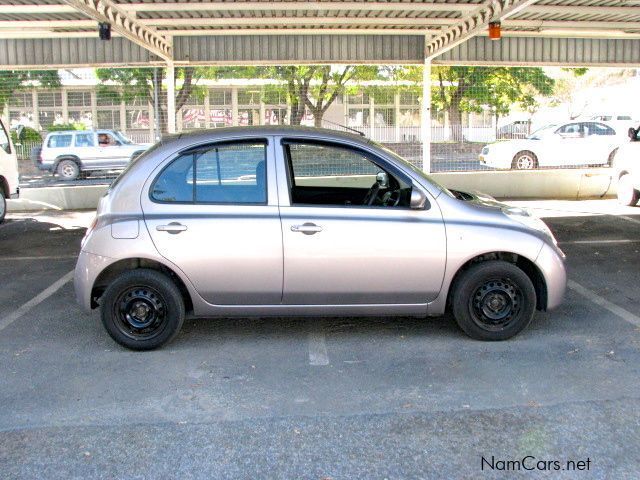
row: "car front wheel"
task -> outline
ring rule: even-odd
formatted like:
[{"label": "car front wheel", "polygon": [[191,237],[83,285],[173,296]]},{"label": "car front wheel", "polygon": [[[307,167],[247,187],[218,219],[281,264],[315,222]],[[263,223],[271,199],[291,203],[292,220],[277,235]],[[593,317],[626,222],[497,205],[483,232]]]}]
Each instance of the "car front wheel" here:
[{"label": "car front wheel", "polygon": [[635,206],[640,198],[640,191],[637,189],[635,189],[632,180],[631,175],[627,174],[623,174],[620,178],[618,182],[617,189],[617,197],[620,204],[628,206]]},{"label": "car front wheel", "polygon": [[149,350],[157,348],[171,341],[178,333],[184,321],[185,309],[183,298],[175,283],[167,276],[160,272],[148,269],[136,269],[124,273],[109,285],[102,298],[101,305],[101,315],[103,324],[109,334],[117,343],[134,350]]},{"label": "car front wheel", "polygon": [[528,276],[514,264],[496,260],[475,264],[461,274],[454,287],[452,301],[453,314],[458,324],[465,333],[472,338],[480,340],[496,341],[509,339],[524,329],[531,321],[536,309],[536,295],[534,287]]},{"label": "car front wheel", "polygon": [[523,151],[518,153],[514,158],[512,162],[512,169],[523,170],[530,170],[538,168],[538,160],[535,154],[531,152],[527,151]]}]

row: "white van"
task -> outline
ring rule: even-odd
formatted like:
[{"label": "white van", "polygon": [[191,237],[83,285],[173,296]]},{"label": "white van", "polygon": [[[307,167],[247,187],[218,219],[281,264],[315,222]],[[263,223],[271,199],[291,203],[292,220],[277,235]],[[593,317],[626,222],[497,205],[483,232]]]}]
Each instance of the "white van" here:
[{"label": "white van", "polygon": [[5,199],[17,197],[19,190],[18,181],[19,177],[16,151],[12,143],[8,130],[4,121],[0,118],[0,223],[4,220],[7,208]]}]

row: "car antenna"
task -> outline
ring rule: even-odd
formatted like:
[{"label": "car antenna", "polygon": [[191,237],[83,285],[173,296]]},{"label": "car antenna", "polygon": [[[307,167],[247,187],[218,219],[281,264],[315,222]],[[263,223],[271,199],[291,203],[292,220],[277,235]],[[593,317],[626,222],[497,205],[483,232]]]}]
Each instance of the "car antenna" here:
[{"label": "car antenna", "polygon": [[323,119],[322,121],[325,123],[343,128],[346,130],[356,133],[365,138],[365,134],[363,132],[351,127],[346,126],[329,120]]}]

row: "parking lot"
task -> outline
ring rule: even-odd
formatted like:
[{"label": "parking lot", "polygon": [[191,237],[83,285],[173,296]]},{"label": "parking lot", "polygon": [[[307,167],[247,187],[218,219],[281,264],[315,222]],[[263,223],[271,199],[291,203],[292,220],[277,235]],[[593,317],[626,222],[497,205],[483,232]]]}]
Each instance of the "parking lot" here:
[{"label": "parking lot", "polygon": [[509,461],[531,456],[544,461],[590,461],[588,470],[532,473],[547,478],[640,478],[640,273],[640,208],[621,208],[612,199],[577,202],[513,202],[533,208],[546,219],[566,253],[570,281],[564,305],[554,312],[538,313],[530,327],[511,341],[496,343],[475,342],[462,334],[452,319],[377,318],[188,320],[177,338],[164,349],[144,353],[125,350],[108,338],[97,312],[87,315],[76,306],[70,274],[91,212],[14,214],[0,228],[0,406],[0,476],[7,478],[293,478],[315,479],[376,478],[520,478],[533,472],[491,470],[481,458]]}]

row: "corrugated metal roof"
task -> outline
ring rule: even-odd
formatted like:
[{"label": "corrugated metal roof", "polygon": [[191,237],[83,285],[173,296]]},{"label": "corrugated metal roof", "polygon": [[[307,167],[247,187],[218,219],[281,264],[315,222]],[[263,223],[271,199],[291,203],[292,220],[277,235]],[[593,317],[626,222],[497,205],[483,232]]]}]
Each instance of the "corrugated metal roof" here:
[{"label": "corrugated metal roof", "polygon": [[[256,57],[251,52],[239,51],[206,53],[206,48],[221,48],[230,45],[254,45],[262,60],[315,58],[319,61],[356,59],[364,62],[383,61],[411,62],[423,57],[425,41],[464,19],[488,2],[484,0],[397,0],[379,1],[357,0],[215,0],[201,1],[179,0],[112,0],[116,7],[149,31],[173,38],[174,48],[173,58],[177,61],[194,60],[193,52],[199,52],[200,61],[232,61],[235,54],[238,61]],[[518,37],[608,39],[640,39],[640,0],[538,0],[512,12],[502,22],[504,40],[490,49],[507,49],[506,45],[520,45]],[[57,40],[94,40],[97,35],[97,18],[74,8],[72,0],[0,0],[0,39],[26,39],[51,40],[49,47],[59,52],[63,45],[72,45]],[[144,55],[131,49],[118,61],[140,62]],[[483,28],[480,38],[468,46],[487,44]],[[459,46],[455,58],[461,58],[467,47]],[[114,38],[127,33],[114,29]],[[69,52],[68,57],[80,58],[78,52]],[[515,62],[520,56],[509,49]],[[93,44],[80,42],[80,49]],[[594,46],[598,43],[584,42],[584,46]],[[327,43],[326,47],[319,45],[319,39]],[[635,58],[632,54],[625,54],[627,58]],[[311,49],[302,55],[303,48]],[[504,42],[512,36],[514,41]]]}]

